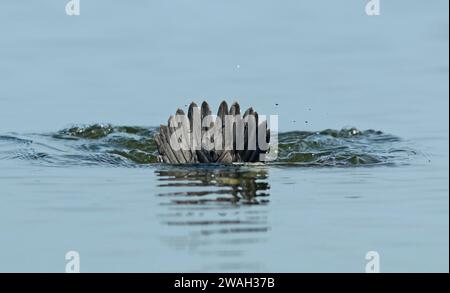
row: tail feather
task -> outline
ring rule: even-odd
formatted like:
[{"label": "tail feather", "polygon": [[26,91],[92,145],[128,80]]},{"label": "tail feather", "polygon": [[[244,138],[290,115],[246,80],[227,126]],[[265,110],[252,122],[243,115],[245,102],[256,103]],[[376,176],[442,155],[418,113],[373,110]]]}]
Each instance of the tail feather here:
[{"label": "tail feather", "polygon": [[[235,102],[228,108],[228,104],[224,101],[219,106],[216,120],[211,119],[207,125],[201,124],[205,117],[211,118],[211,110],[208,103],[204,101],[199,108],[195,102],[190,103],[186,116],[183,110],[179,109],[175,112],[181,119],[181,125],[177,125],[177,122],[173,116],[169,116],[168,126],[161,125],[159,133],[155,135],[155,140],[161,161],[164,163],[176,164],[195,163],[214,163],[229,164],[235,162],[258,162],[261,154],[267,152],[266,148],[262,149],[258,142],[259,137],[259,133],[265,133],[266,142],[269,143],[270,139],[270,131],[268,128],[267,121],[259,122],[258,113],[254,111],[252,107],[246,110],[242,118],[244,119],[244,150],[238,150],[236,138],[238,134],[236,124],[233,124],[233,129],[227,129],[225,120],[227,115],[240,116],[240,107],[239,103]],[[227,136],[225,130],[229,131],[228,135],[233,137],[232,149],[225,149],[226,145],[225,143]],[[206,134],[210,135],[210,142],[215,147],[211,150],[207,149],[206,144],[208,141],[201,140],[207,138]],[[176,139],[171,141],[171,137],[176,131],[181,132],[181,140]]]}]

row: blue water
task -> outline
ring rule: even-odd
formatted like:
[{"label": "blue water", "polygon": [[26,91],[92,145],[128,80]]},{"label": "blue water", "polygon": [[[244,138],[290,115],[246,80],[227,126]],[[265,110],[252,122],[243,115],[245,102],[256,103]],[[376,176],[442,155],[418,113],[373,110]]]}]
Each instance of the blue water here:
[{"label": "blue water", "polygon": [[[366,251],[379,251],[381,272],[448,272],[449,247],[448,100],[448,1],[381,0],[381,15],[369,17],[364,12],[365,1],[205,1],[81,1],[81,15],[70,17],[64,13],[65,0],[22,1],[5,0],[0,5],[0,272],[65,272],[65,252],[72,250],[80,252],[82,272],[276,271],[289,272],[364,272]],[[341,144],[352,151],[381,158],[381,164],[354,164],[315,166],[310,164],[227,167],[175,168],[154,164],[138,164],[127,156],[109,153],[112,140],[62,139],[55,136],[63,129],[76,125],[103,123],[151,128],[167,121],[168,115],[192,101],[207,100],[216,108],[222,99],[236,100],[265,114],[279,114],[280,131],[317,131],[347,127],[378,130],[395,138],[377,143],[370,140],[333,141],[332,147]]]}]

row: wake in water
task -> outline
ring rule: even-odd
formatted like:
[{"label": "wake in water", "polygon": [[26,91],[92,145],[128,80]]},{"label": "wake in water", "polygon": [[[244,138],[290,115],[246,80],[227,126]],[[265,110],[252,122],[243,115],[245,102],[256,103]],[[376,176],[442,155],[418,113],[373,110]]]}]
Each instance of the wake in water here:
[{"label": "wake in water", "polygon": [[[158,153],[154,137],[159,129],[155,127],[140,127],[118,126],[94,124],[86,126],[76,126],[53,133],[20,135],[16,134],[0,135],[0,159],[18,159],[51,166],[84,165],[99,165],[140,167],[158,163]],[[297,131],[278,133],[278,159],[267,165],[298,166],[361,166],[406,164],[415,153],[398,137],[378,131],[372,130],[361,131],[355,128],[347,128],[340,130],[327,130],[316,132]]]}]

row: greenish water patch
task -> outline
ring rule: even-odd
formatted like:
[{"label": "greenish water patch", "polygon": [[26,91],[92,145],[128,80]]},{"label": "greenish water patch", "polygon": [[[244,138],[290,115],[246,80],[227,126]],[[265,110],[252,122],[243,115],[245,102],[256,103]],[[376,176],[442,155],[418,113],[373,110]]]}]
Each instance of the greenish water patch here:
[{"label": "greenish water patch", "polygon": [[[94,124],[83,126],[75,126],[52,133],[40,134],[11,134],[0,136],[0,159],[19,159],[59,166],[70,165],[105,165],[138,167],[158,163],[156,145],[153,137],[158,131],[157,127],[115,126],[107,124]],[[316,132],[297,131],[278,133],[278,159],[270,164],[292,166],[361,166],[406,164],[416,152],[410,148],[407,143],[398,137],[375,130],[368,130],[362,131],[355,128],[346,128],[339,130],[328,129]]]},{"label": "greenish water patch", "polygon": [[346,128],[339,130],[335,130],[329,129],[317,132],[309,132],[299,131],[279,133],[279,150],[277,163],[301,165],[324,166],[348,166],[367,165],[390,164],[400,164],[408,160],[416,153],[406,143],[398,137],[375,130],[368,130],[362,131],[355,128]]}]

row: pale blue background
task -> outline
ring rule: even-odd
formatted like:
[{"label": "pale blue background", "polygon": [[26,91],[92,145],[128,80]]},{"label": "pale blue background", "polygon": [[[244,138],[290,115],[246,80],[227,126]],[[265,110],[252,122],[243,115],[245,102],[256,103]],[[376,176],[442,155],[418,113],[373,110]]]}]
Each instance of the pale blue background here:
[{"label": "pale blue background", "polygon": [[[82,255],[82,271],[363,271],[365,251],[380,250],[383,271],[448,271],[448,0],[381,0],[381,16],[368,17],[363,10],[367,1],[231,0],[205,0],[133,1],[81,0],[81,16],[65,16],[65,0],[1,0],[0,5],[0,133],[56,131],[73,123],[107,122],[115,124],[154,126],[167,120],[169,113],[193,100],[206,99],[216,106],[223,99],[238,100],[246,106],[255,105],[260,113],[280,114],[280,130],[319,130],[350,125],[363,129],[373,128],[400,136],[419,152],[417,158],[410,166],[348,169],[270,169],[271,204],[255,209],[265,215],[270,230],[251,245],[236,244],[232,246],[217,239],[196,238],[195,227],[166,227],[158,216],[164,213],[153,169],[71,167],[56,169],[29,165],[25,162],[0,161],[0,271],[64,271],[64,252],[76,248]],[[347,197],[356,195],[362,199],[351,201]]]}]

